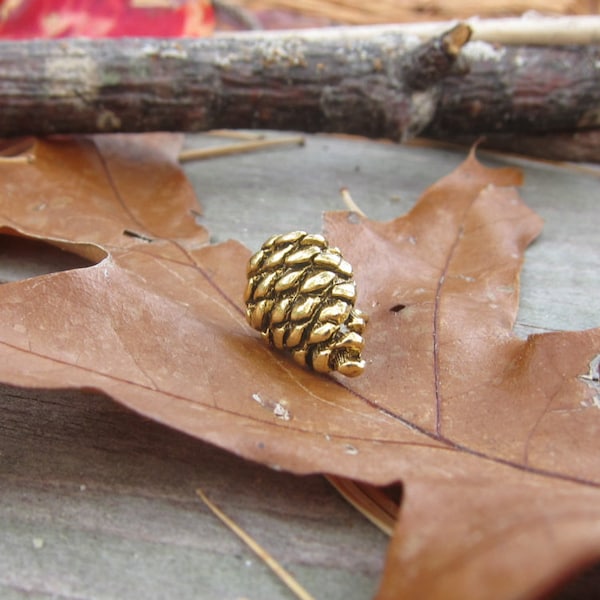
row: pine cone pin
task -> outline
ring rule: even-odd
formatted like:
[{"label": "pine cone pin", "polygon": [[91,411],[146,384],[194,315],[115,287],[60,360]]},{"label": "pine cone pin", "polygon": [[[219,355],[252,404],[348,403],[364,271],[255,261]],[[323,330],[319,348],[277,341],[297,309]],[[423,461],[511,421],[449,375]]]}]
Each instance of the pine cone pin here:
[{"label": "pine cone pin", "polygon": [[247,268],[248,282],[245,293],[246,314],[249,324],[260,332],[265,340],[277,348],[289,351],[296,362],[321,373],[336,371],[350,377],[361,375],[365,367],[365,361],[360,358],[364,343],[362,335],[368,317],[355,307],[356,289],[351,265],[343,258],[338,248],[330,247],[324,236],[298,231],[270,237],[250,259]]}]

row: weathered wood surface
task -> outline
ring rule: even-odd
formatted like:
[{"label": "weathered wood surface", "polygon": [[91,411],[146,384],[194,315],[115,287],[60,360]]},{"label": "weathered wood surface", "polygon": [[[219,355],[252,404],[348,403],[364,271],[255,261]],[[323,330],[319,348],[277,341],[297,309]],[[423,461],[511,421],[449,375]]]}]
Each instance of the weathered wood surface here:
[{"label": "weathered wood surface", "polygon": [[[224,127],[290,129],[308,132],[330,131],[405,140],[427,127],[428,134],[437,137],[506,133],[525,134],[577,131],[599,127],[597,107],[600,103],[600,45],[548,47],[517,46],[499,47],[483,41],[470,42],[462,49],[458,35],[451,44],[432,44],[421,53],[419,38],[391,27],[325,29],[308,32],[282,32],[234,34],[191,40],[42,40],[0,43],[0,136],[57,133],[166,130],[175,131],[201,131]],[[461,67],[452,70],[458,53]]]},{"label": "weathered wood surface", "polygon": [[[318,599],[366,599],[376,588],[387,539],[344,502],[321,477],[295,477],[246,462],[124,410],[106,397],[78,391],[40,391],[0,386],[0,597],[9,599],[48,598],[88,600],[122,598],[284,599],[293,597],[249,551],[204,508],[193,493],[199,486],[271,551]],[[312,135],[305,145],[185,165],[205,209],[202,219],[218,241],[233,236],[255,249],[272,233],[296,228],[319,229],[321,210],[342,208],[338,188],[346,185],[361,208],[374,218],[387,219],[407,211],[424,187],[455,167],[465,155],[458,151],[404,146]],[[598,175],[522,161],[527,176],[522,196],[547,221],[542,237],[526,252],[518,332],[584,328],[600,325],[599,295],[600,243],[597,227]],[[591,598],[600,583],[600,572],[596,570],[579,591],[561,598]],[[200,135],[190,140],[193,145],[215,144],[215,139]]]}]

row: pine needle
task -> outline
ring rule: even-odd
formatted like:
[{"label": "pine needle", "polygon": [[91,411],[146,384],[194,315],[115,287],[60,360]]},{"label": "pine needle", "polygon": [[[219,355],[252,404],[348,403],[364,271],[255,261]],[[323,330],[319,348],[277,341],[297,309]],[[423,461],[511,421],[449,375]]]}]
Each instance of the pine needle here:
[{"label": "pine needle", "polygon": [[214,504],[210,501],[201,489],[196,489],[196,494],[214,514],[218,518],[246,544],[279,578],[300,600],[315,600],[276,560],[249,535]]},{"label": "pine needle", "polygon": [[286,136],[269,139],[260,139],[244,141],[237,143],[206,148],[192,149],[182,151],[179,155],[179,162],[186,162],[196,160],[204,160],[219,157],[251,152],[277,146],[290,145],[304,145],[305,141],[303,136]]},{"label": "pine needle", "polygon": [[350,194],[349,190],[344,187],[340,189],[340,193],[343,201],[346,206],[350,211],[354,212],[360,216],[366,218],[367,216],[360,208],[355,202]]},{"label": "pine needle", "polygon": [[345,499],[355,508],[376,526],[387,535],[391,536],[396,522],[398,509],[398,505],[390,498],[378,487],[360,483],[345,478],[329,475],[326,478]]},{"label": "pine needle", "polygon": [[207,136],[208,135],[215,137],[219,137],[231,139],[247,141],[254,140],[260,140],[265,139],[265,134],[253,131],[249,131],[230,129],[215,129],[207,132]]}]

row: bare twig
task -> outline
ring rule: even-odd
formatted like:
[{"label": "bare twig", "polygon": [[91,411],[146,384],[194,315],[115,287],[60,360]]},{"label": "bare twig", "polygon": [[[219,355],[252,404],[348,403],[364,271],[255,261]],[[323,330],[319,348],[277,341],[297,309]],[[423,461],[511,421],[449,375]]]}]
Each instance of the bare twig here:
[{"label": "bare twig", "polygon": [[344,203],[349,210],[356,213],[362,217],[366,217],[367,216],[354,201],[348,189],[344,187],[340,190],[341,197]]},{"label": "bare twig", "polygon": [[396,139],[410,137],[427,125],[434,113],[440,83],[452,70],[462,44],[468,40],[469,26],[459,24],[440,36],[421,45],[415,36],[375,33],[336,28],[309,31],[231,34],[202,39],[161,40],[157,39],[90,40],[36,40],[0,43],[0,136],[34,134],[145,131],[165,130],[200,131],[222,128],[345,132]]},{"label": "bare twig", "polygon": [[212,136],[226,138],[249,141],[254,140],[254,141],[264,139],[266,134],[260,132],[244,131],[239,130],[223,129],[219,129],[217,130],[212,130],[206,133]]},{"label": "bare twig", "polygon": [[[584,142],[584,132],[599,130],[596,106],[600,105],[600,45],[554,46],[500,46],[481,41],[467,43],[472,27],[462,23],[420,44],[415,26],[383,26],[219,35],[209,39],[181,40],[125,39],[116,44],[110,40],[42,40],[0,43],[0,136],[143,131],[203,131],[222,128],[344,133],[404,141],[420,134],[446,140],[469,136],[514,136],[518,139],[528,136],[583,133],[576,141],[583,150],[581,157],[595,156],[594,147]],[[561,41],[560,32],[587,31],[591,41],[597,19],[590,17],[591,28],[585,21],[557,21],[552,41]],[[505,30],[518,31],[529,43],[538,21],[513,20]],[[576,155],[579,149],[572,144],[564,148],[563,160]],[[485,22],[473,22],[473,27],[481,29]],[[550,23],[542,20],[544,32]],[[585,133],[586,141],[595,137]]]},{"label": "bare twig", "polygon": [[[466,22],[473,28],[473,39],[502,44],[600,44],[600,17],[591,15],[577,16],[541,16],[540,13],[560,15],[570,8],[565,0],[537,0],[528,3],[529,12],[522,17],[490,18],[494,15],[519,14],[523,11],[523,1],[514,1],[511,9],[511,0],[483,3],[479,0],[462,1],[460,15],[454,2],[446,2],[447,11],[434,0],[426,3],[431,15],[429,22],[414,18],[419,14],[423,14],[423,1],[408,3],[395,0],[381,0],[356,6],[345,6],[338,0],[327,2],[320,0],[275,0],[271,2],[246,0],[230,0],[230,3],[252,7],[269,4],[301,11],[305,14],[310,14],[332,19],[333,21],[359,25],[389,23],[394,25],[379,25],[382,32],[392,28],[425,38],[436,36],[452,27],[457,20],[443,20],[457,17]],[[467,18],[475,14],[488,18]]]},{"label": "bare twig", "polygon": [[0,164],[28,164],[34,161],[32,155],[19,155],[17,156],[4,157],[0,156]]}]

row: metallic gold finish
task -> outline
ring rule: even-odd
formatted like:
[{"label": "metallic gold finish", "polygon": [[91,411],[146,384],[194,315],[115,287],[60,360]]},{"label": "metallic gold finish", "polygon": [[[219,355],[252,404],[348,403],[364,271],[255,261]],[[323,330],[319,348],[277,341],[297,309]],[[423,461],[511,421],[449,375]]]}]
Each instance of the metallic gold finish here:
[{"label": "metallic gold finish", "polygon": [[297,363],[321,373],[338,372],[351,378],[364,372],[365,362],[360,356],[364,343],[362,335],[368,319],[363,312],[355,308],[356,288],[350,263],[343,259],[339,249],[330,246],[322,235],[295,231],[286,234],[271,236],[250,259],[247,267],[248,281],[244,296],[247,320],[251,326],[261,332],[263,338],[276,348],[289,351]]},{"label": "metallic gold finish", "polygon": [[321,271],[304,279],[303,283],[300,289],[301,292],[313,293],[328,287],[336,277],[336,273],[329,271]]}]

